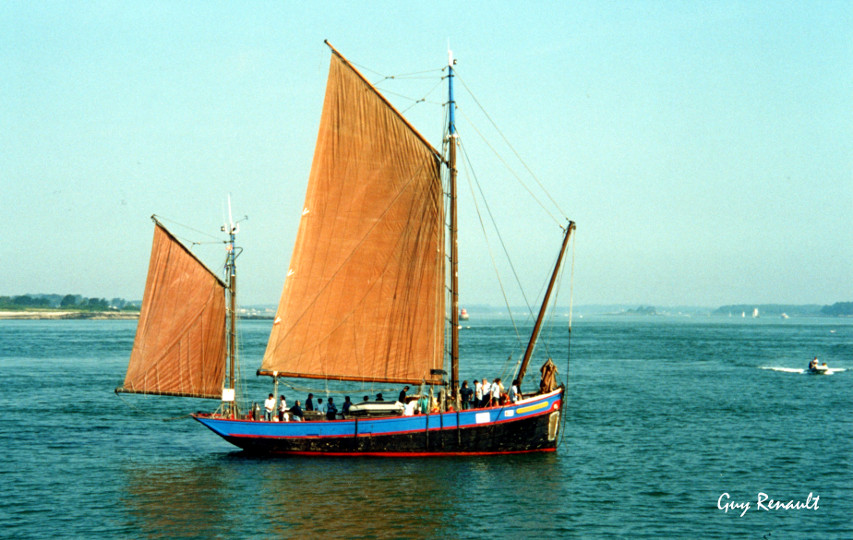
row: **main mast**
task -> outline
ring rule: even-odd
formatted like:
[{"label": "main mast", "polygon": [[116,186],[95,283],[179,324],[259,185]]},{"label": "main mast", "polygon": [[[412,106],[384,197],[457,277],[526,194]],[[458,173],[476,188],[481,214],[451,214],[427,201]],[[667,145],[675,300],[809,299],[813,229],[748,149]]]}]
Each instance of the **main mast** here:
[{"label": "main mast", "polygon": [[456,143],[458,137],[455,126],[455,103],[453,91],[454,61],[452,51],[448,51],[449,124],[448,129],[449,157],[449,175],[450,221],[449,225],[450,233],[450,260],[451,322],[451,395],[458,399],[459,377],[459,303],[458,280],[458,249],[457,234],[458,230],[457,211],[457,192]]}]

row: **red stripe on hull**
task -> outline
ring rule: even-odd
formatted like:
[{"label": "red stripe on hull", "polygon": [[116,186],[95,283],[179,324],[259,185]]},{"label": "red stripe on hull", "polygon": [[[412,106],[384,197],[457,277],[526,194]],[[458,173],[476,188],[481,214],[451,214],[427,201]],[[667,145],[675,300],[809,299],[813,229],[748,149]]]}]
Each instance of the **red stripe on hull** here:
[{"label": "red stripe on hull", "polygon": [[557,448],[543,448],[528,450],[485,452],[445,452],[441,453],[435,452],[306,452],[302,451],[270,452],[274,455],[283,455],[306,456],[316,457],[320,456],[339,457],[359,457],[363,456],[372,457],[455,457],[519,454],[542,452],[555,452]]}]

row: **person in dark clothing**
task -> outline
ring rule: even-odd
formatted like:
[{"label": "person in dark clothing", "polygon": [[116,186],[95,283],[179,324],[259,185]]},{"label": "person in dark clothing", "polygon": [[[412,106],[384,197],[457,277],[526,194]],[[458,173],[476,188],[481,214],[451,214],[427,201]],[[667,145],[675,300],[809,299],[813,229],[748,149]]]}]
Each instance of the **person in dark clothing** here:
[{"label": "person in dark clothing", "polygon": [[406,398],[408,389],[409,391],[409,387],[407,384],[401,391],[397,400],[401,403],[405,405],[406,403]]},{"label": "person in dark clothing", "polygon": [[471,406],[471,401],[474,394],[474,390],[468,387],[468,380],[464,380],[462,386],[460,390],[461,406],[462,410],[468,410]]},{"label": "person in dark clothing", "polygon": [[332,397],[329,397],[326,407],[326,420],[334,420],[337,413],[337,409]]},{"label": "person in dark clothing", "polygon": [[293,420],[299,422],[303,421],[304,414],[300,406],[300,402],[297,400],[294,405],[289,411]]},{"label": "person in dark clothing", "polygon": [[342,415],[345,415],[349,413],[349,410],[352,405],[351,401],[350,396],[345,396],[345,400],[342,407]]},{"label": "person in dark clothing", "polygon": [[313,411],[314,409],[313,397],[313,393],[309,393],[307,399],[305,403],[305,410],[308,411]]},{"label": "person in dark clothing", "polygon": [[376,401],[379,402],[383,402],[384,400],[382,393],[377,393],[376,397]]}]

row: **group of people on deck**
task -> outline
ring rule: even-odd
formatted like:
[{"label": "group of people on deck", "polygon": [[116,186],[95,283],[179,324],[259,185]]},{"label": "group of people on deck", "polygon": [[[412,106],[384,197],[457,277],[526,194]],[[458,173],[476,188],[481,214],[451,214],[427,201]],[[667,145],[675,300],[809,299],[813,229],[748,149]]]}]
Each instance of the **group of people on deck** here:
[{"label": "group of people on deck", "polygon": [[[346,416],[353,404],[349,396],[345,396],[344,402],[340,410],[334,402],[334,398],[330,396],[324,404],[322,398],[317,398],[315,403],[313,393],[309,393],[304,406],[297,399],[292,407],[288,407],[286,399],[282,394],[277,402],[273,393],[270,393],[264,404],[264,420],[286,422],[292,421],[299,422],[304,421],[307,412],[315,411],[321,413],[328,420]],[[515,379],[507,392],[499,377],[490,382],[484,377],[482,380],[475,380],[474,387],[470,387],[467,380],[463,381],[459,393],[461,410],[490,407],[515,403],[521,399],[518,381]],[[405,415],[424,414],[438,411],[438,406],[434,398],[422,394],[417,400],[407,400],[408,386],[404,386],[398,397],[398,401],[405,406]],[[380,402],[384,401],[382,394],[378,393],[375,401]],[[368,396],[364,396],[364,402],[369,402]]]},{"label": "group of people on deck", "polygon": [[[272,421],[277,407],[277,421],[284,422],[294,421],[299,422],[304,421],[307,412],[318,412],[323,414],[327,420],[334,420],[337,416],[339,411],[333,397],[329,397],[325,404],[322,398],[318,398],[315,404],[313,393],[309,393],[307,398],[303,407],[299,400],[296,400],[294,405],[288,408],[285,395],[281,395],[276,408],[276,401],[274,394],[270,393],[268,397],[264,402],[264,420],[268,421]],[[352,403],[350,397],[346,396],[340,412],[344,415],[348,413]]]},{"label": "group of people on deck", "polygon": [[507,392],[500,378],[496,378],[490,383],[485,377],[481,380],[475,380],[473,388],[469,387],[469,382],[464,380],[460,389],[461,409],[465,410],[473,408],[483,408],[502,405],[509,403],[515,403],[521,399],[518,381],[514,380]]}]

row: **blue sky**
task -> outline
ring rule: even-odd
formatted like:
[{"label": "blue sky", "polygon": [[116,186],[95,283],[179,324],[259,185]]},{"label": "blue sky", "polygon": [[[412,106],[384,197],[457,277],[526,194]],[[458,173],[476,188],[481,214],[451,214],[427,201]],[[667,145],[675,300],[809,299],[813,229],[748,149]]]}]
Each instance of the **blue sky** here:
[{"label": "blue sky", "polygon": [[[714,306],[730,303],[829,303],[852,299],[853,275],[853,2],[430,2],[411,7],[408,2],[7,2],[0,4],[0,170],[4,232],[2,295],[46,292],[132,298],[142,297],[152,232],[149,216],[154,213],[216,236],[230,192],[236,216],[250,216],[241,226],[240,291],[243,304],[278,302],[304,196],[328,68],[327,39],[375,81],[386,75],[441,69],[449,43],[457,58],[459,75],[566,215],[577,222],[574,303],[631,303]],[[489,127],[460,91],[460,131],[476,171],[529,295],[535,296],[559,245],[559,231],[550,220],[529,217],[513,182],[479,141],[478,129]],[[462,182],[462,304],[502,303],[464,178]],[[434,145],[440,145],[443,96],[433,80],[385,81],[380,86]],[[221,246],[209,245],[197,250],[213,268],[222,261]],[[181,238],[209,239],[193,231],[175,228]],[[413,107],[404,97],[428,95],[428,101]]]}]

